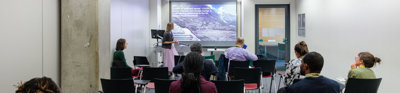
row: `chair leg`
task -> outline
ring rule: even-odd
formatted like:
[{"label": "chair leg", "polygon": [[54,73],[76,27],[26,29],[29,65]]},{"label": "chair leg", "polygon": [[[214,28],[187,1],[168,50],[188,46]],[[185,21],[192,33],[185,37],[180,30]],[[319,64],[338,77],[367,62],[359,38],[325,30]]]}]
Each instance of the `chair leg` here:
[{"label": "chair leg", "polygon": [[139,70],[139,80],[143,80],[142,79],[143,70]]},{"label": "chair leg", "polygon": [[272,89],[273,76],[271,76],[270,86],[269,93],[271,93]]},{"label": "chair leg", "polygon": [[135,93],[137,93],[138,89],[138,85],[136,86],[135,87]]},{"label": "chair leg", "polygon": [[280,77],[278,85],[278,90],[280,87],[282,77],[283,78],[281,74]]},{"label": "chair leg", "polygon": [[144,87],[143,92],[144,93],[146,93],[146,86],[142,86]]}]

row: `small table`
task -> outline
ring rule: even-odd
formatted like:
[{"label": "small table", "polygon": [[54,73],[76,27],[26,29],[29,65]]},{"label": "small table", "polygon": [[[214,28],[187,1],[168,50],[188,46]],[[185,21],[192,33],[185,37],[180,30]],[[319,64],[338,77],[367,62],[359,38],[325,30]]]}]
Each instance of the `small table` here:
[{"label": "small table", "polygon": [[136,90],[135,93],[137,93],[138,86],[143,87],[142,89],[143,93],[145,93],[145,86],[151,81],[149,80],[134,80],[134,84],[137,84],[136,88],[135,86]]}]

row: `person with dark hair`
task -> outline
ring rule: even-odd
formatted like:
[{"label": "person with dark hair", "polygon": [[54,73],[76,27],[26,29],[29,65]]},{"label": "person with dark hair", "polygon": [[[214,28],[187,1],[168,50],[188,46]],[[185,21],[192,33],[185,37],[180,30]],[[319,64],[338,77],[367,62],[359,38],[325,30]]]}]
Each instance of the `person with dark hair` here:
[{"label": "person with dark hair", "polygon": [[174,44],[175,42],[175,44],[179,44],[179,43],[176,39],[175,41],[172,33],[173,28],[174,30],[174,24],[171,22],[170,21],[167,25],[166,31],[164,32],[162,42],[162,46],[164,49],[163,55],[164,60],[163,63],[164,61],[164,66],[168,67],[169,75],[171,75],[172,70],[175,65],[174,62],[174,56],[179,54],[177,52],[175,49]]},{"label": "person with dark hair", "polygon": [[322,69],[324,64],[324,60],[322,56],[319,53],[315,52],[310,52],[303,57],[302,62],[300,67],[301,69],[301,74],[306,76],[305,77],[303,80],[296,82],[298,83],[293,84],[287,89],[287,93],[340,93],[341,91],[341,89],[339,83],[333,80],[320,75],[320,73]]},{"label": "person with dark hair", "polygon": [[296,59],[293,59],[287,64],[286,69],[285,82],[284,82],[286,86],[287,87],[291,85],[295,79],[299,79],[300,77],[300,69],[301,61],[304,56],[304,55],[308,53],[308,49],[307,44],[303,41],[300,42],[295,45],[295,46],[294,50],[296,55]]},{"label": "person with dark hair", "polygon": [[121,38],[117,41],[116,46],[116,51],[114,52],[112,66],[114,68],[130,68],[132,69],[131,73],[132,71],[132,76],[136,76],[138,74],[139,70],[138,70],[134,68],[133,68],[127,64],[123,50],[127,48],[127,44],[125,39]]},{"label": "person with dark hair", "polygon": [[[125,56],[123,50],[126,49],[127,45],[126,40],[122,38],[121,38],[117,41],[116,46],[116,51],[114,53],[113,57],[113,61],[112,66],[115,67],[124,67],[131,68],[126,62]],[[118,65],[120,64],[125,64],[123,65]],[[124,63],[121,63],[122,62]]]},{"label": "person with dark hair", "polygon": [[17,87],[18,88],[15,93],[61,93],[59,88],[55,82],[50,78],[46,77],[42,77],[40,78],[34,78],[22,84]]},{"label": "person with dark hair", "polygon": [[[206,80],[210,80],[210,76],[212,75],[216,75],[218,72],[218,70],[214,63],[210,60],[203,60],[204,65],[204,69],[201,74]],[[202,52],[202,45],[200,43],[196,42],[197,43],[193,43],[190,47],[191,52],[197,52],[201,54]],[[176,73],[182,73],[183,71],[183,62],[180,63],[173,68],[173,72]]]},{"label": "person with dark hair", "polygon": [[368,52],[360,52],[355,59],[355,64],[354,62],[351,66],[351,69],[348,74],[348,78],[352,78],[367,79],[375,79],[376,77],[374,73],[370,68],[374,66],[376,63],[380,63],[381,61],[381,59],[375,56]]},{"label": "person with dark hair", "polygon": [[243,48],[244,42],[244,38],[238,37],[236,43],[234,43],[238,46],[234,47],[228,48],[226,53],[225,56],[228,59],[234,61],[245,61],[249,60],[254,61],[258,60],[258,57],[254,54],[250,52]]},{"label": "person with dark hair", "polygon": [[184,71],[182,75],[182,78],[179,80],[172,82],[170,86],[169,93],[217,93],[217,90],[215,84],[209,81],[205,80],[203,76],[202,76],[199,74],[203,71],[204,65],[203,61],[204,59],[199,52],[189,52],[191,53],[187,54],[184,60],[183,67]]}]

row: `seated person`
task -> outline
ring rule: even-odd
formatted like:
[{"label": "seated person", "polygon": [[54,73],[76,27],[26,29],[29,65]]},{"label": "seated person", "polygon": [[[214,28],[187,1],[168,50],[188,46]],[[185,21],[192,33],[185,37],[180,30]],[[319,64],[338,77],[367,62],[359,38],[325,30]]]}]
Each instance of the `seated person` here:
[{"label": "seated person", "polygon": [[20,85],[18,85],[18,90],[17,88],[16,93],[61,93],[60,89],[54,81],[50,78],[46,77],[41,77],[43,78],[34,78]]},{"label": "seated person", "polygon": [[127,48],[127,44],[125,39],[122,38],[118,40],[116,46],[116,51],[114,52],[113,59],[112,67],[115,68],[130,68],[132,69],[132,75],[135,76],[137,75],[139,70],[134,69],[136,68],[132,68],[126,63],[126,61],[125,56],[123,50]]},{"label": "seated person", "polygon": [[290,86],[293,82],[295,79],[299,79],[300,77],[300,69],[301,61],[304,56],[304,55],[308,53],[308,49],[307,44],[303,41],[300,42],[295,45],[295,46],[294,50],[297,58],[292,60],[287,64],[286,68],[285,83],[286,87]]},{"label": "seated person", "polygon": [[182,78],[179,80],[172,82],[170,86],[169,93],[217,93],[217,90],[215,84],[209,81],[205,80],[203,76],[199,74],[204,71],[203,70],[204,62],[203,63],[204,57],[198,52],[189,52],[191,53],[187,54],[184,60],[183,65],[184,73],[182,74]]},{"label": "seated person", "polygon": [[320,75],[320,73],[323,67],[324,62],[323,58],[319,53],[315,52],[311,52],[307,54],[306,54],[302,60],[301,69],[301,74],[306,76],[305,77],[303,80],[302,80],[292,85],[287,89],[287,93],[340,93],[341,91],[339,83],[335,81]]},{"label": "seated person", "polygon": [[[204,69],[201,74],[202,74],[202,75],[206,80],[210,80],[210,76],[212,75],[216,75],[218,72],[218,70],[214,63],[210,60],[203,60],[204,65]],[[201,54],[202,52],[202,47],[200,43],[196,42],[197,43],[193,43],[190,47],[191,52],[197,52]],[[184,72],[183,69],[183,62],[180,62],[178,65],[173,68],[173,72],[176,73],[180,73]]]},{"label": "seated person", "polygon": [[243,48],[242,48],[244,44],[244,39],[240,37],[238,38],[237,39],[236,43],[237,47],[234,47],[228,48],[226,53],[225,56],[227,59],[235,61],[245,61],[249,60],[254,61],[258,60],[258,57],[254,54],[250,52]]},{"label": "seated person", "polygon": [[367,79],[375,79],[376,77],[374,73],[370,68],[374,66],[376,63],[380,63],[381,61],[381,59],[377,57],[373,57],[375,56],[368,52],[363,52],[359,53],[355,60],[355,64],[354,62],[351,66],[351,69],[348,74],[348,78],[352,78]]}]

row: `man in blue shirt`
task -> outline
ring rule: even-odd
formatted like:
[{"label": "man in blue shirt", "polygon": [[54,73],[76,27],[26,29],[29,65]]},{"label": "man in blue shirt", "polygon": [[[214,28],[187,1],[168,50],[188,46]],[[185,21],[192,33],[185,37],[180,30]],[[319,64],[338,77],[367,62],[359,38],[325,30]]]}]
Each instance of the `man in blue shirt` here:
[{"label": "man in blue shirt", "polygon": [[324,62],[323,58],[319,53],[315,52],[311,52],[307,54],[306,54],[302,60],[302,63],[300,67],[301,69],[301,74],[306,76],[304,79],[292,85],[287,89],[287,93],[340,93],[341,91],[339,83],[335,81],[320,75],[320,73],[323,67]]}]

